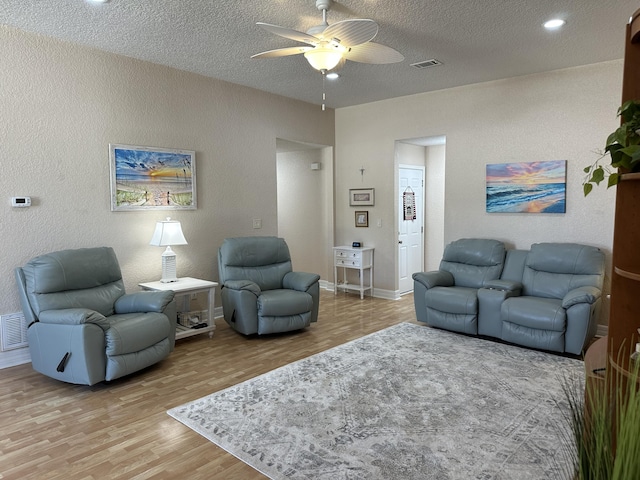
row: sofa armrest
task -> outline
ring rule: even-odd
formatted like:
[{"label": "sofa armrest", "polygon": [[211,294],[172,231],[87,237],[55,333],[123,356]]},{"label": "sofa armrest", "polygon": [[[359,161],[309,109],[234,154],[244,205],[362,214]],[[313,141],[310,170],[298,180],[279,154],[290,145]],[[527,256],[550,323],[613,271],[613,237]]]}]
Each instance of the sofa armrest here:
[{"label": "sofa armrest", "polygon": [[595,287],[589,286],[583,286],[570,291],[565,295],[562,301],[562,307],[567,309],[574,305],[582,303],[593,304],[601,297],[601,290]]},{"label": "sofa armrest", "polygon": [[320,275],[311,273],[303,272],[289,272],[284,276],[283,281],[283,287],[287,289],[291,289],[305,292],[314,284],[319,281]]},{"label": "sofa armrest", "polygon": [[122,295],[121,297],[117,299],[114,305],[115,313],[120,314],[144,312],[157,312],[162,313],[167,305],[174,299],[174,291],[146,291]]},{"label": "sofa armrest", "polygon": [[50,310],[42,311],[38,316],[40,323],[67,325],[95,324],[105,330],[107,330],[110,326],[109,320],[104,316],[98,312],[90,309],[82,308],[68,308],[70,309]]},{"label": "sofa armrest", "polygon": [[231,290],[235,290],[239,291],[242,290],[246,290],[251,292],[258,296],[261,294],[261,290],[259,286],[255,283],[249,280],[231,280],[224,283],[223,287]]},{"label": "sofa armrest", "polygon": [[417,272],[412,275],[413,280],[418,282],[425,286],[428,289],[438,286],[449,287],[454,285],[454,278],[452,274],[446,271],[438,270],[439,271],[423,272]]},{"label": "sofa armrest", "polygon": [[501,280],[498,279],[494,280],[488,280],[483,283],[483,288],[498,290],[513,293],[517,293],[519,295],[522,289],[522,285],[521,282],[512,281],[508,280]]}]

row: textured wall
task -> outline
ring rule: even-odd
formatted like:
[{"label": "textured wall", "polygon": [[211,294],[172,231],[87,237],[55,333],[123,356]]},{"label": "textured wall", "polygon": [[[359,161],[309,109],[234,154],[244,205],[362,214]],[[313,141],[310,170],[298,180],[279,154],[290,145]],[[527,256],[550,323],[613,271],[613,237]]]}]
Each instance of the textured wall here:
[{"label": "textured wall", "polygon": [[436,270],[439,266],[444,248],[444,235],[445,177],[446,145],[435,145],[426,147],[426,171],[425,175],[426,191],[425,195],[426,207],[425,237],[426,251],[426,258],[425,262],[427,271]]},{"label": "textured wall", "polygon": [[[276,137],[327,146],[334,144],[334,112],[312,105],[161,66],[67,44],[0,26],[2,61],[0,72],[0,152],[2,196],[0,239],[3,251],[0,261],[0,314],[20,311],[12,270],[37,254],[59,249],[103,245],[115,247],[129,291],[139,282],[160,279],[162,249],[148,245],[156,221],[168,215],[181,221],[189,245],[174,247],[178,257],[178,275],[217,279],[216,252],[224,237],[240,235],[277,235]],[[198,209],[194,211],[110,212],[109,142],[196,150]],[[31,195],[34,205],[27,209],[11,209],[10,196]],[[252,229],[252,219],[262,218],[262,230]]]},{"label": "textured wall", "polygon": [[[286,239],[291,253],[294,270],[312,272],[320,274],[322,279],[329,282],[333,282],[333,270],[332,266],[333,254],[333,175],[332,148],[329,147],[277,154],[278,212],[278,234]],[[318,170],[311,170],[311,163],[319,163],[322,167]]]},{"label": "textured wall", "polygon": [[[396,272],[394,215],[396,211],[394,185],[388,180],[394,177],[394,142],[398,139],[446,135],[445,200],[444,241],[448,242],[457,238],[471,236],[496,238],[506,241],[511,247],[528,248],[531,243],[547,241],[577,241],[602,247],[610,257],[615,192],[601,187],[585,199],[582,194],[583,167],[597,159],[594,150],[603,148],[607,136],[618,124],[616,113],[620,101],[622,61],[613,61],[599,64],[491,82],[340,109],[336,111],[336,241],[345,243],[355,234],[351,219],[353,210],[343,198],[342,192],[359,186],[376,188],[376,205],[369,214],[382,220],[383,228],[360,229],[358,233],[365,243],[376,248],[375,287],[396,290]],[[567,160],[567,214],[486,214],[485,209],[485,164],[492,163],[527,162],[541,160]],[[363,182],[359,172],[361,165],[366,169]]]}]

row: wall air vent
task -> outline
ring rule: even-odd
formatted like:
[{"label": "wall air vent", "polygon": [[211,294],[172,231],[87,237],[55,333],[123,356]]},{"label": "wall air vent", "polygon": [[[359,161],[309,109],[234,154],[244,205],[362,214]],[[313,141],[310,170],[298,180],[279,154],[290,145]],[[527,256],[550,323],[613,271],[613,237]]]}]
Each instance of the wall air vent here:
[{"label": "wall air vent", "polygon": [[13,313],[15,314],[0,315],[1,351],[6,351],[26,347],[28,346],[27,339],[27,326],[23,313]]},{"label": "wall air vent", "polygon": [[436,59],[429,59],[431,60],[427,60],[419,62],[414,63],[409,66],[411,66],[418,69],[421,69],[434,66],[440,65],[444,64],[443,63]]}]

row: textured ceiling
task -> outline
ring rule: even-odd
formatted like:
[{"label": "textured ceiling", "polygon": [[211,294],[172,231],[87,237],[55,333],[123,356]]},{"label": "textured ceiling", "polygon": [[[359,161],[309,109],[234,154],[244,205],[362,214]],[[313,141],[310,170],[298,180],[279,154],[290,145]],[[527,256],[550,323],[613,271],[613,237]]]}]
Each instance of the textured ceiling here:
[{"label": "textured ceiling", "polygon": [[[350,18],[371,18],[379,24],[380,30],[374,41],[394,48],[406,57],[401,64],[369,65],[347,61],[338,80],[326,82],[327,107],[337,108],[457,86],[622,58],[624,46],[624,27],[632,13],[640,7],[640,0],[339,0],[328,13],[329,24]],[[0,23],[21,29],[123,55],[185,70],[296,99],[321,105],[323,85],[322,76],[311,68],[302,55],[268,59],[250,59],[251,55],[267,50],[301,44],[267,33],[254,24],[260,21],[304,31],[321,22],[322,16],[312,0],[112,0],[105,4],[89,4],[82,0],[0,0]],[[568,22],[562,30],[549,33],[540,24],[553,17],[562,17]],[[443,65],[418,70],[409,64],[437,58]]]}]

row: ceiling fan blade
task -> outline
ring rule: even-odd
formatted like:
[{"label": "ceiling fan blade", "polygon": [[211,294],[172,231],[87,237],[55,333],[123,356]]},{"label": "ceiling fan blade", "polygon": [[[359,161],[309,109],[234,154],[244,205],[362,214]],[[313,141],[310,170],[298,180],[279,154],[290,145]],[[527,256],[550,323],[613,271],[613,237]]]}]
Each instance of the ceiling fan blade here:
[{"label": "ceiling fan blade", "polygon": [[303,32],[298,31],[288,28],[261,22],[257,22],[257,25],[261,27],[269,32],[277,35],[286,38],[308,44],[314,46],[318,44],[318,38]]},{"label": "ceiling fan blade", "polygon": [[363,44],[352,47],[349,51],[344,53],[343,56],[348,60],[362,63],[377,64],[382,64],[395,63],[403,61],[404,57],[402,54],[390,47],[372,42],[368,42]]},{"label": "ceiling fan blade", "polygon": [[313,47],[309,46],[297,46],[295,47],[291,47],[276,49],[259,53],[251,56],[251,58],[271,58],[288,56],[297,54],[301,54],[313,49]]},{"label": "ceiling fan blade", "polygon": [[346,47],[350,47],[368,42],[376,36],[378,31],[378,27],[377,23],[369,19],[354,19],[337,22],[328,26],[318,37],[327,40],[335,39],[340,44]]}]

